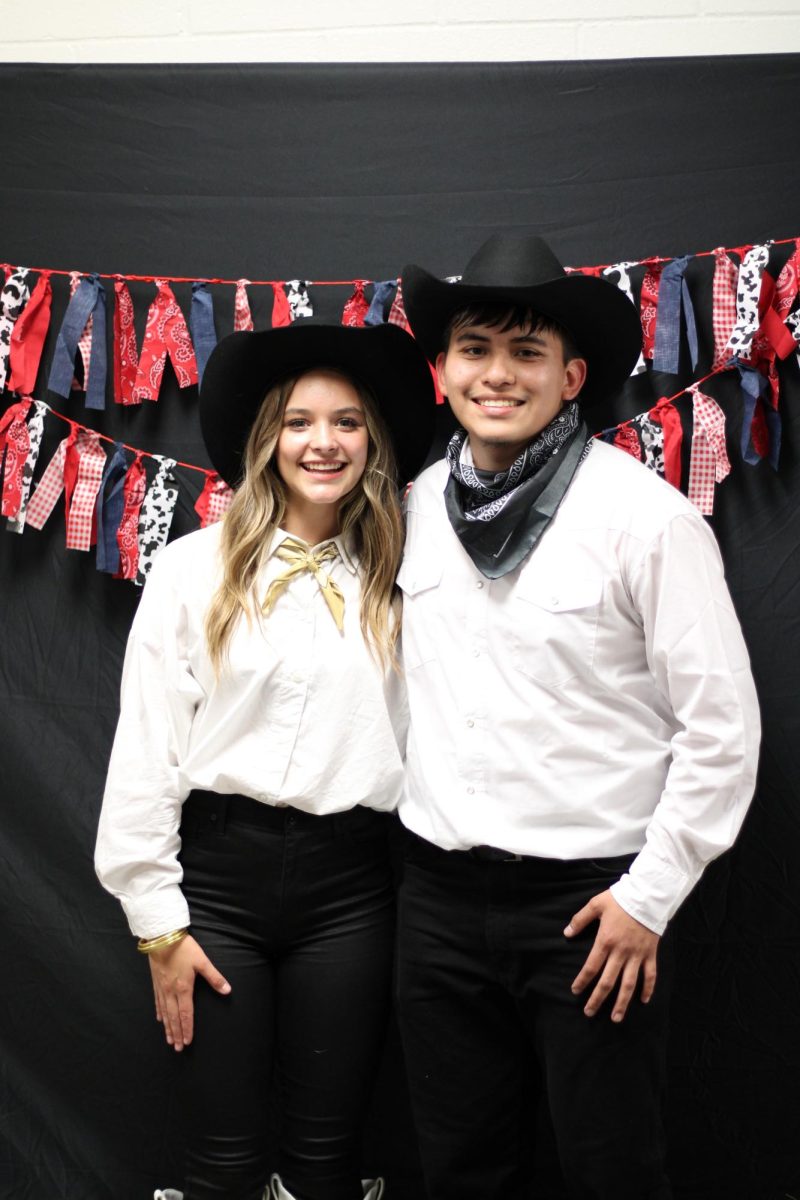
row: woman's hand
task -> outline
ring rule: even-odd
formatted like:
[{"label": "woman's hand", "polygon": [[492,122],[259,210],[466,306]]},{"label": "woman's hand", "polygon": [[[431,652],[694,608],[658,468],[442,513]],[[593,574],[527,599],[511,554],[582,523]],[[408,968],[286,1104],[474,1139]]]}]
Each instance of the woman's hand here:
[{"label": "woman's hand", "polygon": [[148,955],[154,990],[157,1020],[163,1024],[167,1043],[179,1052],[193,1040],[193,996],[195,977],[200,974],[214,990],[224,995],[231,992],[230,985],[212,964],[194,938],[188,935],[174,945],[152,952]]}]

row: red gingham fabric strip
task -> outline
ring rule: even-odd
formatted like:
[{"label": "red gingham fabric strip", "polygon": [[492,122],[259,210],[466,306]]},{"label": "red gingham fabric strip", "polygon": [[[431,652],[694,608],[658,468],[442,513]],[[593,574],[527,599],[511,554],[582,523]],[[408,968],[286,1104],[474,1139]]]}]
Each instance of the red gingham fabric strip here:
[{"label": "red gingham fabric strip", "polygon": [[640,297],[640,317],[642,326],[643,342],[643,348],[642,352],[645,359],[652,360],[654,356],[656,326],[657,322],[658,297],[661,275],[665,262],[648,264],[644,275]]},{"label": "red gingham fabric strip", "polygon": [[294,279],[286,282],[286,291],[292,322],[300,318],[313,316],[313,307],[308,292],[308,284],[305,280]]},{"label": "red gingham fabric strip", "polygon": [[0,294],[0,391],[5,387],[9,365],[10,343],[14,326],[30,297],[30,291],[26,281],[29,273],[27,268],[18,268],[9,275]]},{"label": "red gingham fabric strip", "polygon": [[3,467],[2,499],[0,503],[0,513],[7,517],[16,517],[20,508],[22,497],[23,469],[29,453],[30,443],[29,433],[26,421],[31,404],[31,400],[24,400],[12,405],[5,413],[0,421],[0,461]]},{"label": "red gingham fabric strip", "polygon": [[138,532],[139,554],[136,584],[142,587],[158,553],[166,543],[171,525],[178,493],[178,487],[174,472],[176,460],[158,455],[153,455],[160,464],[157,473],[145,494],[140,513]]},{"label": "red gingham fabric strip", "polygon": [[738,268],[728,256],[724,247],[718,247],[713,252],[715,259],[715,268],[713,282],[712,316],[714,343],[714,355],[711,369],[714,370],[723,364],[729,356],[728,346],[736,321]]},{"label": "red gingham fabric strip", "polygon": [[142,402],[136,399],[134,391],[138,372],[139,361],[134,324],[134,309],[127,282],[118,278],[114,283],[115,297],[113,340],[114,366],[114,398],[116,403],[127,406]]},{"label": "red gingham fabric strip", "polygon": [[23,534],[26,518],[26,513],[33,477],[41,446],[44,429],[44,424],[47,408],[43,402],[36,400],[34,404],[34,410],[28,422],[29,449],[22,471],[22,477],[19,506],[14,516],[10,516],[7,522],[7,532]]},{"label": "red gingham fabric strip", "polygon": [[292,317],[288,299],[285,291],[283,285],[279,283],[272,284],[273,292],[273,305],[271,323],[272,328],[277,328],[287,326],[292,323]]},{"label": "red gingham fabric strip", "polygon": [[408,332],[410,332],[410,326],[405,311],[401,284],[398,282],[397,290],[387,319],[388,323],[399,325]]},{"label": "red gingham fabric strip", "polygon": [[95,505],[106,461],[106,456],[97,433],[87,429],[79,429],[76,439],[67,452],[68,460],[74,456],[76,470],[74,483],[69,492],[69,505],[67,514],[66,549],[88,551],[96,540]]},{"label": "red gingham fabric strip", "polygon": [[233,490],[215,473],[210,473],[206,478],[203,489],[194,506],[196,512],[200,518],[200,527],[204,528],[217,522],[227,512],[233,498]]},{"label": "red gingham fabric strip", "polygon": [[[639,265],[636,261],[624,261],[607,267],[603,271],[603,275],[608,278],[634,303],[630,273],[630,268]],[[640,349],[639,357],[630,375],[636,375],[646,371],[646,363],[642,350]],[[618,279],[613,279],[613,275],[619,275]]]},{"label": "red gingham fabric strip", "polygon": [[705,515],[712,515],[715,485],[721,483],[731,471],[725,440],[725,416],[717,402],[695,388],[689,388],[693,401],[694,427],[691,451],[688,487],[688,499]]},{"label": "red gingham fabric strip", "polygon": [[164,279],[157,281],[157,294],[150,306],[133,394],[133,402],[138,403],[144,400],[157,401],[163,376],[166,358],[168,354],[180,388],[198,384],[198,378],[195,354],[185,319],[171,288]]},{"label": "red gingham fabric strip", "polygon": [[737,278],[737,314],[736,323],[726,346],[726,357],[734,355],[745,360],[749,360],[752,343],[759,324],[759,305],[762,275],[767,264],[771,242],[753,246],[744,257]]},{"label": "red gingham fabric strip", "polygon": [[45,339],[49,328],[51,311],[52,291],[49,272],[44,272],[40,276],[27,304],[14,325],[10,339],[10,371],[9,388],[22,394],[29,394],[34,391]]},{"label": "red gingham fabric strip", "polygon": [[49,517],[64,489],[64,474],[67,448],[74,440],[77,435],[77,428],[73,426],[68,437],[62,440],[45,470],[28,504],[26,515],[26,525],[41,529]]},{"label": "red gingham fabric strip", "polygon": [[236,285],[234,308],[234,332],[253,331],[254,327],[246,286],[251,281],[241,278]]},{"label": "red gingham fabric strip", "polygon": [[136,580],[139,554],[138,535],[139,518],[146,487],[146,476],[141,453],[138,453],[130,466],[125,478],[123,515],[117,531],[117,542],[120,553],[120,570],[114,577],[131,580]]},{"label": "red gingham fabric strip", "polygon": [[365,296],[364,290],[367,280],[360,280],[355,283],[354,289],[344,306],[342,314],[341,323],[346,326],[360,327],[364,325],[364,319],[369,309],[369,304]]}]

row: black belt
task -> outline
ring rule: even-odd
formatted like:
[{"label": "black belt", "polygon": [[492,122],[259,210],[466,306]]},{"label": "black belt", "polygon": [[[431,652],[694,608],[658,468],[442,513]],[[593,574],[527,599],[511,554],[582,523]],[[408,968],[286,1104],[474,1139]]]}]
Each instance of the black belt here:
[{"label": "black belt", "polygon": [[487,845],[478,845],[461,852],[475,859],[488,862],[519,862],[524,860],[525,856]]}]

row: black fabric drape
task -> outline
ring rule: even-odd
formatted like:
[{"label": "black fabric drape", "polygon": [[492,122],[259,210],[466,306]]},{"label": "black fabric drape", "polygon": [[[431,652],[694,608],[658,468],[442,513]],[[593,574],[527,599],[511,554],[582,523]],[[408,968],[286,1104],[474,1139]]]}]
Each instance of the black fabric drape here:
[{"label": "black fabric drape", "polygon": [[[458,272],[479,243],[497,228],[544,234],[565,262],[580,266],[799,236],[795,126],[800,55],[532,64],[207,66],[0,66],[4,140],[0,258],[28,266],[195,277],[340,279],[393,277],[410,260],[442,275]],[[172,1062],[155,1023],[147,974],[115,904],[94,881],[91,859],[105,766],[115,723],[121,659],[138,592],[95,571],[93,555],[65,551],[61,512],[40,531],[0,535],[0,691],[3,713],[2,859],[0,1196],[20,1200],[135,1200],[179,1181],[180,1129],[172,1091]],[[784,436],[780,470],[743,465],[737,448],[743,406],[736,381],[725,378],[710,389],[726,406],[733,473],[718,491],[714,522],[753,660],[765,728],[759,791],[737,847],[709,870],[675,922],[680,964],[674,1008],[668,1117],[675,1194],[683,1200],[780,1200],[800,1193],[800,1119],[794,1097],[800,1061],[797,1032],[800,709],[797,696],[800,496],[800,384],[794,355],[781,366]],[[54,279],[54,316],[36,392],[70,417],[141,448],[205,465],[193,388],[180,393],[169,372],[158,404],[87,414],[78,393],[66,402],[45,394],[47,371],[68,292],[65,279]],[[395,1200],[421,1195],[398,1046],[393,1040],[384,1062],[365,1148],[365,1168],[386,1172]],[[680,376],[637,376],[619,400],[586,415],[596,429],[636,413],[693,378],[687,361]],[[700,373],[711,365],[711,259],[697,259],[687,275],[700,318]],[[542,1115],[531,1112],[531,1131],[540,1126],[539,1196],[563,1195]],[[173,535],[191,530],[201,477],[184,471]],[[349,290],[312,287],[317,311],[336,318]],[[233,288],[214,288],[219,334],[232,328]],[[253,288],[250,296],[257,327],[269,325],[272,291]],[[153,288],[132,283],[139,340]],[[47,461],[67,427],[50,418],[40,464]],[[188,314],[189,285],[175,289]],[[450,425],[440,411],[440,447]]]}]

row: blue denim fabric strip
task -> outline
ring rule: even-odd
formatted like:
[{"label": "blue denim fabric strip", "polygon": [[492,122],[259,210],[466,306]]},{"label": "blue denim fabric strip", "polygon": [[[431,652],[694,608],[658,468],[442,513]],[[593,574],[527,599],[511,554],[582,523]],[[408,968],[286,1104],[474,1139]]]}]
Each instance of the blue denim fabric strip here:
[{"label": "blue denim fabric strip", "polygon": [[97,538],[96,567],[98,571],[115,574],[119,571],[120,554],[116,536],[124,510],[124,482],[127,471],[127,454],[120,443],[115,443],[115,451],[105,469],[96,503]]},{"label": "blue denim fabric strip", "polygon": [[85,404],[87,408],[101,411],[105,409],[105,400],[107,369],[106,304],[106,295],[104,286],[97,276],[91,276],[96,283],[96,293],[93,314],[92,338],[88,385]]},{"label": "blue denim fabric strip", "polygon": [[[755,412],[757,401],[767,393],[769,387],[768,380],[756,369],[736,359],[734,359],[740,375],[740,382],[744,398],[744,407],[741,438],[741,453],[744,460],[750,465],[757,465],[762,459],[752,442],[751,435],[751,428]],[[763,405],[769,437],[769,447],[768,460],[773,469],[777,469],[781,443],[782,425],[779,414],[768,403]]]},{"label": "blue denim fabric strip", "polygon": [[205,282],[195,281],[192,285],[192,296],[190,318],[191,334],[194,347],[198,373],[198,384],[202,382],[202,378],[207,361],[217,342],[213,309],[213,298]]},{"label": "blue denim fabric strip", "polygon": [[375,282],[373,296],[364,319],[365,325],[378,325],[385,322],[384,314],[388,309],[397,287],[397,279],[392,279],[380,282]]},{"label": "blue denim fabric strip", "polygon": [[48,389],[65,398],[69,396],[75,371],[75,362],[79,341],[89,318],[97,305],[100,282],[97,274],[82,279],[70,300],[58,334],[48,382]]},{"label": "blue denim fabric strip", "polygon": [[[691,256],[683,256],[668,263],[662,272],[658,296],[658,307],[654,348],[653,369],[677,375],[679,369],[682,297],[685,305],[688,292],[683,297],[684,285],[683,276]],[[694,324],[694,315],[692,309],[692,333],[688,337],[694,337],[694,353],[696,358],[697,339]],[[688,314],[687,310],[687,334],[688,330]]]}]

